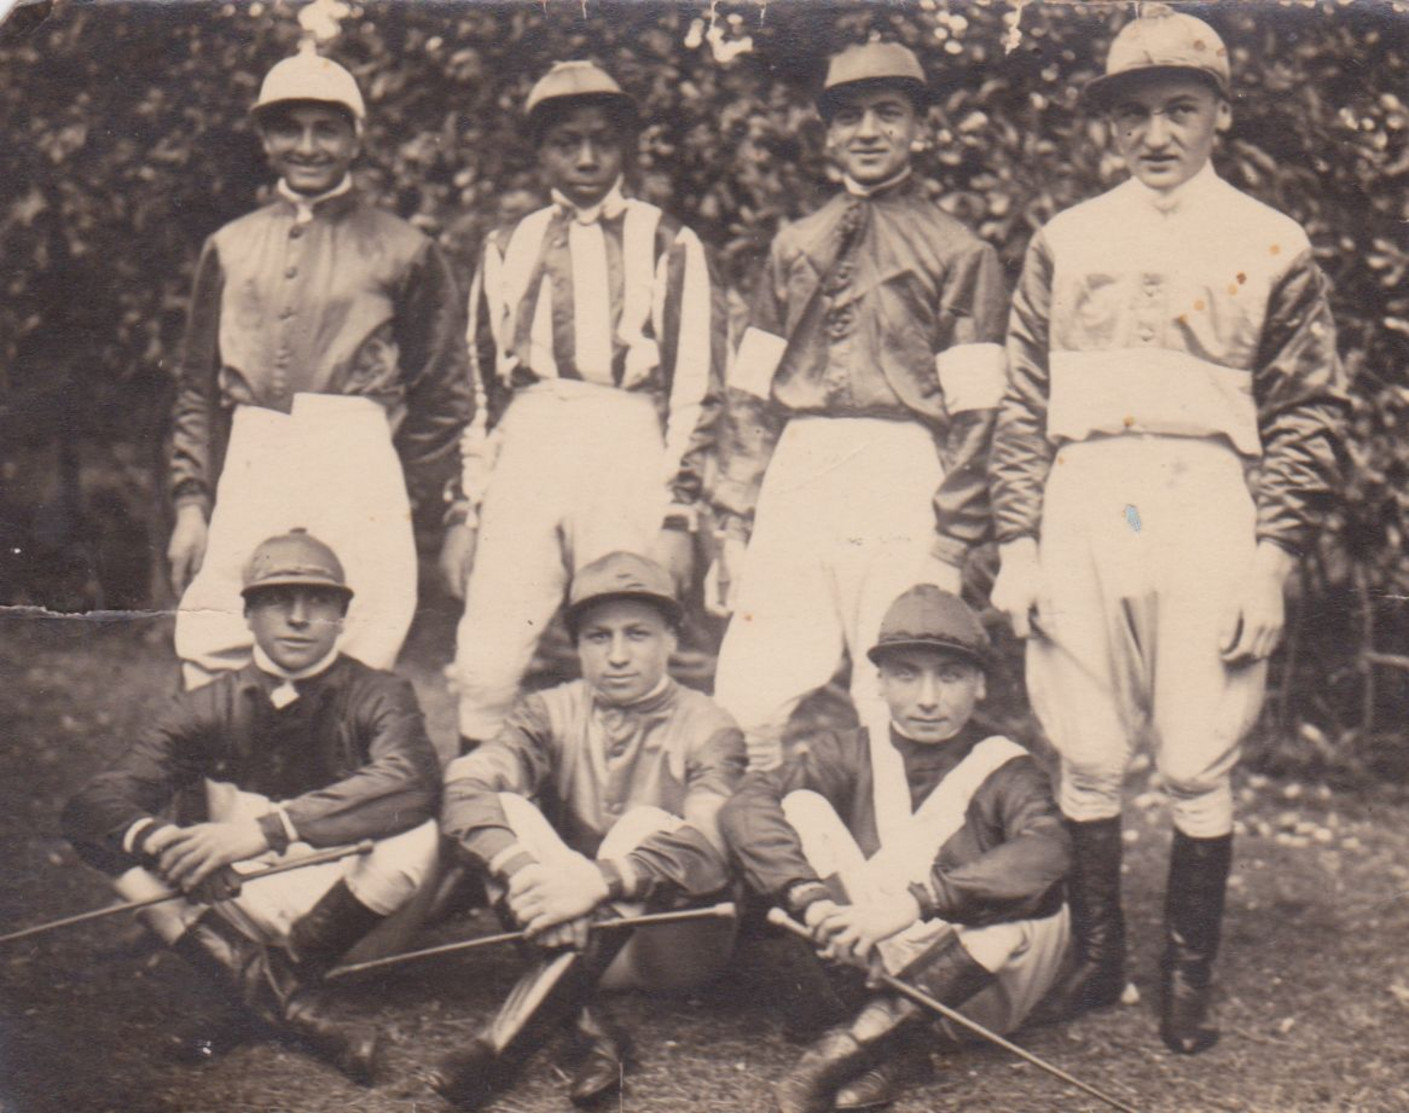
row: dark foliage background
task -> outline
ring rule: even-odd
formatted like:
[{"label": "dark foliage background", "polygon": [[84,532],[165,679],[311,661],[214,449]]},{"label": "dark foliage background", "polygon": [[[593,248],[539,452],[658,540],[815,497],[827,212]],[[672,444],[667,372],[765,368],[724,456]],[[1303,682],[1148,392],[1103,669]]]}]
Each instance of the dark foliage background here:
[{"label": "dark foliage background", "polygon": [[[636,189],[693,225],[714,248],[740,309],[755,266],[779,225],[813,208],[831,187],[811,99],[827,52],[878,33],[914,47],[940,93],[920,168],[938,200],[997,246],[1014,276],[1031,231],[1056,212],[1113,184],[1124,173],[1078,95],[1132,4],[964,3],[952,0],[837,5],[799,0],[719,0],[715,5],[554,0],[477,3],[424,1],[341,6],[341,33],[324,48],[356,73],[371,107],[359,182],[383,203],[440,238],[467,274],[484,231],[539,200],[518,111],[531,82],[556,60],[589,56],[608,67],[644,107]],[[300,3],[57,2],[46,20],[0,29],[0,601],[67,609],[169,606],[160,559],[169,522],[163,494],[163,448],[189,276],[203,237],[259,202],[268,177],[246,113],[265,70],[297,47]],[[1346,497],[1302,569],[1259,760],[1319,775],[1399,774],[1409,652],[1403,603],[1409,584],[1403,556],[1409,488],[1409,451],[1400,435],[1409,421],[1409,205],[1409,2],[1181,4],[1214,24],[1229,43],[1238,90],[1233,131],[1216,156],[1224,177],[1303,223],[1335,285],[1341,348],[1357,389]]]}]

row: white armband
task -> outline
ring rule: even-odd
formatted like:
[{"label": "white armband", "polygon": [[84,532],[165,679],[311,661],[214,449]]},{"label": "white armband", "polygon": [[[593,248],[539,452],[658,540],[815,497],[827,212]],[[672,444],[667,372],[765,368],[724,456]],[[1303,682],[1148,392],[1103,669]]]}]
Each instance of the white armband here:
[{"label": "white armband", "polygon": [[786,339],[756,327],[749,327],[745,332],[728,374],[728,386],[758,398],[767,399],[770,394],[773,377],[787,347]]},{"label": "white armband", "polygon": [[967,411],[995,409],[999,406],[1006,387],[1007,370],[1005,350],[997,343],[972,343],[953,347],[936,356],[935,366],[947,410],[952,415]]}]

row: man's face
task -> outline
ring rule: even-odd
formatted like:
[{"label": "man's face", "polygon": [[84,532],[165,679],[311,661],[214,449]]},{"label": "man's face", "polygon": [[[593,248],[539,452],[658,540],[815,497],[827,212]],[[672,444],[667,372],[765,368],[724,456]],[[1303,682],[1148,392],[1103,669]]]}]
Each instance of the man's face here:
[{"label": "man's face", "polygon": [[616,705],[630,704],[652,692],[665,675],[670,657],[676,647],[676,635],[659,611],[648,603],[627,599],[607,600],[586,610],[579,623],[577,644],[583,676],[599,695]]},{"label": "man's face", "polygon": [[257,644],[271,660],[285,670],[294,673],[318,663],[332,651],[342,630],[346,604],[345,595],[331,588],[314,586],[276,586],[261,590],[252,595],[245,608],[247,624]]},{"label": "man's face", "polygon": [[939,744],[952,738],[968,724],[977,703],[986,696],[986,681],[983,671],[966,657],[943,650],[922,648],[900,650],[887,654],[880,665],[880,688],[893,722],[907,738],[923,744]]},{"label": "man's face", "polygon": [[1156,76],[1132,82],[1116,94],[1108,111],[1116,147],[1138,180],[1155,191],[1170,191],[1195,176],[1208,162],[1216,134],[1231,125],[1231,108],[1209,85],[1194,76]]},{"label": "man's face", "polygon": [[854,181],[863,185],[872,185],[888,181],[910,165],[912,144],[919,134],[920,122],[914,105],[906,94],[894,88],[862,88],[849,94],[836,110],[827,128],[827,144],[829,152],[840,169]]},{"label": "man's face", "polygon": [[539,163],[550,187],[559,191],[578,207],[590,207],[602,200],[621,174],[624,158],[624,142],[607,109],[600,105],[583,105],[569,110],[545,130],[538,144]]},{"label": "man's face", "polygon": [[344,111],[331,105],[313,104],[296,104],[269,111],[261,121],[260,129],[264,150],[271,165],[294,192],[314,197],[340,185],[361,148],[355,127]]}]

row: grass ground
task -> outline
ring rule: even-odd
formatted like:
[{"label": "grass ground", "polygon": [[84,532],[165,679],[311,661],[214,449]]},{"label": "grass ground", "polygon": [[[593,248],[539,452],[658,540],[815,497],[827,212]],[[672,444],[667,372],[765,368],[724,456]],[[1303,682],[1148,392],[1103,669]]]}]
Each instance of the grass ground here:
[{"label": "grass ground", "polygon": [[[1125,892],[1133,940],[1132,974],[1142,1002],[1018,1037],[1038,1054],[1146,1110],[1397,1111],[1409,1107],[1409,798],[1396,787],[1338,791],[1249,775],[1239,779],[1241,820],[1220,971],[1222,1044],[1192,1060],[1167,1054],[1156,1035],[1152,1005],[1169,819],[1162,796],[1137,772],[1128,798]],[[382,1026],[391,1051],[388,1071],[376,1089],[361,1090],[295,1049],[265,1041],[196,1069],[171,1063],[160,1050],[162,1036],[208,1018],[191,974],[117,918],[0,949],[0,1108],[15,1110],[223,1110],[408,1111],[446,1108],[426,1084],[426,1071],[492,1012],[518,970],[512,949],[494,949],[349,988],[345,1003]],[[61,803],[99,766],[113,757],[177,686],[168,622],[161,618],[65,619],[18,614],[0,617],[0,931],[110,902],[103,880],[80,864],[56,831]],[[622,996],[611,1011],[634,1038],[637,1068],[629,1075],[623,1108],[634,1111],[752,1111],[772,1109],[771,1084],[799,1053],[778,1034],[775,942],[749,936],[726,977],[688,997]],[[906,1096],[908,1110],[1075,1111],[1092,1108],[1086,1097],[993,1048],[942,1060],[937,1081]],[[452,748],[454,715],[437,670],[450,650],[451,622],[438,611],[421,616],[403,661],[422,694],[437,743]],[[565,1109],[564,1076],[551,1051],[538,1057],[497,1109],[551,1111]],[[427,942],[493,929],[482,915],[427,931]]]}]

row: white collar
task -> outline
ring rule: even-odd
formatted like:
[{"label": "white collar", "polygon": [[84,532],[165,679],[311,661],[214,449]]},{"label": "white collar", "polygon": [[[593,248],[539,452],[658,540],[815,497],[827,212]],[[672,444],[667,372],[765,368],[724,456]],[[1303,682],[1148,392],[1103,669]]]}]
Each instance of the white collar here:
[{"label": "white collar", "polygon": [[884,191],[906,180],[912,173],[912,167],[908,165],[898,173],[889,179],[877,184],[865,185],[858,182],[849,176],[843,175],[843,181],[847,192],[853,196],[861,198],[867,198]]},{"label": "white collar", "polygon": [[603,217],[614,218],[626,209],[626,200],[622,192],[623,179],[619,177],[602,199],[593,206],[582,208],[575,205],[566,195],[555,189],[551,192],[553,202],[561,208],[578,223],[586,225],[596,223]]},{"label": "white collar", "polygon": [[348,193],[353,187],[352,176],[348,173],[338,185],[320,194],[311,196],[298,193],[291,188],[282,177],[277,184],[277,191],[281,197],[290,202],[296,207],[296,224],[306,224],[312,221],[314,214],[314,207],[320,203]]},{"label": "white collar", "polygon": [[1183,209],[1207,194],[1214,184],[1220,181],[1210,158],[1194,176],[1170,190],[1154,190],[1132,175],[1131,181],[1136,189],[1136,194],[1152,207],[1162,214],[1169,214]]},{"label": "white collar", "polygon": [[270,692],[271,701],[276,709],[282,709],[294,702],[301,695],[294,682],[319,676],[331,667],[340,654],[337,645],[320,661],[297,672],[290,672],[276,663],[256,644],[253,649],[253,661],[260,670],[283,681]]}]

